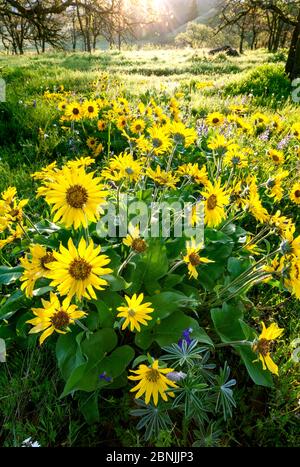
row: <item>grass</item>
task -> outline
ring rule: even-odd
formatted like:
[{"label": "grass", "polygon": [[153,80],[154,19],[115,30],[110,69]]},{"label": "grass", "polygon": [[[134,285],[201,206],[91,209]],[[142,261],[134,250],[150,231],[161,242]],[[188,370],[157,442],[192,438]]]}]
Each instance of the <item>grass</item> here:
[{"label": "grass", "polygon": [[[63,158],[65,149],[60,146],[59,138],[51,126],[51,139],[42,142],[39,136],[39,128],[47,129],[53,118],[52,110],[41,99],[43,92],[61,84],[68,90],[76,89],[83,92],[105,71],[116,77],[130,99],[151,94],[152,90],[168,89],[171,93],[180,84],[193,88],[194,81],[213,81],[216,88],[199,93],[192,90],[190,108],[195,118],[204,116],[212,109],[224,112],[229,102],[237,103],[243,100],[255,111],[274,111],[285,116],[292,122],[299,119],[299,107],[291,102],[289,85],[282,72],[284,55],[273,56],[263,51],[248,53],[239,58],[209,57],[206,51],[177,50],[116,51],[103,52],[92,55],[66,53],[48,54],[44,56],[28,55],[21,57],[8,57],[0,54],[0,74],[7,82],[7,102],[0,105],[0,191],[10,185],[15,185],[22,196],[30,199],[35,187],[29,174],[58,158]],[[55,367],[54,350],[41,351],[33,346],[26,350],[15,347],[9,352],[7,364],[1,364],[0,375],[0,444],[4,446],[20,446],[25,438],[31,437],[43,446],[100,446],[110,441],[112,445],[137,446],[142,444],[139,433],[135,428],[135,422],[128,414],[129,399],[118,399],[117,394],[102,400],[102,417],[101,426],[88,426],[71,398],[59,400],[63,384]],[[273,391],[251,386],[244,370],[236,369],[238,382],[238,408],[234,417],[228,424],[220,441],[224,446],[299,446],[299,407],[300,391],[296,376],[300,365],[291,359],[293,349],[289,343],[299,336],[299,305],[291,300],[285,308],[280,307],[281,297],[263,297],[264,306],[269,300],[280,322],[285,323],[288,314],[289,325],[285,335],[285,345],[277,350],[275,357],[282,362],[282,375]],[[169,433],[162,433],[156,445],[163,446],[180,445],[180,440],[173,440]],[[261,310],[261,304],[257,303],[253,319],[258,322],[266,311]],[[33,212],[38,216],[39,206],[29,205]],[[112,424],[111,417],[112,409],[116,417]]]}]

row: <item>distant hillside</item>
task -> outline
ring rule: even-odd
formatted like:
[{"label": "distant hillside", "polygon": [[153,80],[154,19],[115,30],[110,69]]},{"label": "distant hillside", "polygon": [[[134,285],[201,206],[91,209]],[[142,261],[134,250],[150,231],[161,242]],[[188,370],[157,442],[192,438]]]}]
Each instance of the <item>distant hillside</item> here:
[{"label": "distant hillside", "polygon": [[[210,21],[209,20],[216,16],[217,12],[217,10],[214,6],[204,13],[200,15],[195,19],[194,18],[193,22],[201,24],[206,24]],[[187,26],[188,22],[187,22],[173,31],[171,34],[175,36],[179,33],[185,31]]]}]

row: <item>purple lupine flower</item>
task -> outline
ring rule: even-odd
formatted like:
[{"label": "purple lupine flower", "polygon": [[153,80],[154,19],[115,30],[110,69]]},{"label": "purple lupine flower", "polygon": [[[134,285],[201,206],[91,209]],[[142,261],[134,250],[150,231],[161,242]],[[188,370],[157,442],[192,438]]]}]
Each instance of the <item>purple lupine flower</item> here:
[{"label": "purple lupine flower", "polygon": [[221,126],[219,133],[220,131],[220,134],[224,136],[224,137],[228,139],[229,138],[232,136],[233,128],[233,126],[231,124],[227,125],[228,124]]},{"label": "purple lupine flower", "polygon": [[270,130],[268,129],[262,133],[259,137],[260,140],[263,141],[268,141],[270,137]]},{"label": "purple lupine flower", "polygon": [[278,150],[282,150],[283,149],[288,145],[291,138],[291,135],[289,134],[287,135],[278,143],[277,148]]},{"label": "purple lupine flower", "polygon": [[182,336],[180,340],[179,338],[178,345],[182,350],[183,345],[183,341],[185,341],[188,347],[191,344],[192,340],[190,336],[193,331],[193,329],[191,328],[187,328],[182,332]]},{"label": "purple lupine flower", "polygon": [[172,381],[177,382],[181,381],[181,380],[186,378],[187,374],[180,371],[181,372],[179,372],[174,371],[167,374],[166,377]]},{"label": "purple lupine flower", "polygon": [[200,120],[197,122],[197,126],[196,129],[199,137],[207,137],[208,133],[208,126],[206,124],[204,120]]},{"label": "purple lupine flower", "polygon": [[111,382],[112,381],[112,377],[107,376],[107,373],[104,371],[103,373],[99,375],[99,379],[103,380],[107,382]]}]

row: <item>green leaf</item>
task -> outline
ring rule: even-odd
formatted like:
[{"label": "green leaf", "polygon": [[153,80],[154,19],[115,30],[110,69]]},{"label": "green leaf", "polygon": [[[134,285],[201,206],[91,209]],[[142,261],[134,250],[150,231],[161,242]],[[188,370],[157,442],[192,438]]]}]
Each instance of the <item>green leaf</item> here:
[{"label": "green leaf", "polygon": [[111,290],[106,290],[98,293],[97,296],[98,297],[97,302],[98,303],[104,302],[106,304],[110,311],[114,312],[121,304],[122,303],[122,299],[121,295],[116,292],[110,291]]},{"label": "green leaf", "polygon": [[1,266],[0,269],[0,285],[8,285],[12,283],[16,282],[16,280],[20,278],[23,273],[24,269],[24,268],[20,266],[14,267]]},{"label": "green leaf", "polygon": [[82,355],[76,339],[78,336],[82,336],[82,332],[77,335],[77,337],[75,333],[68,333],[59,337],[56,344],[56,354],[58,365],[64,379],[67,380],[74,369],[85,361],[84,357]]},{"label": "green leaf", "polygon": [[[98,312],[99,327],[104,328],[108,328],[113,326],[115,320],[113,310],[112,312],[112,307],[108,307],[108,305],[103,301],[97,301],[99,302],[94,302]],[[120,302],[121,304],[121,300],[120,298]],[[119,304],[116,305],[119,306]]]},{"label": "green leaf", "polygon": [[123,277],[117,276],[119,277],[116,277],[112,275],[106,275],[102,277],[109,283],[109,290],[114,291],[114,292],[117,291],[125,290],[129,288],[131,284],[126,282]]},{"label": "green leaf", "polygon": [[[101,374],[105,372],[108,377],[112,377],[114,380],[122,374],[125,370],[131,361],[134,357],[134,350],[130,346],[126,345],[117,348],[108,356],[102,361],[99,367],[99,373]],[[108,383],[101,379],[99,387],[105,386],[110,383]]]},{"label": "green leaf", "polygon": [[91,331],[95,331],[100,328],[100,321],[98,312],[90,310],[84,321],[85,326]]},{"label": "green leaf", "polygon": [[250,267],[250,261],[247,259],[230,257],[228,260],[227,267],[228,272],[229,272],[233,279],[239,276],[244,272]]},{"label": "green leaf", "polygon": [[44,220],[34,225],[36,229],[37,230],[42,234],[48,234],[50,235],[54,233],[59,231],[61,228],[55,224],[47,220]]},{"label": "green leaf", "polygon": [[217,280],[224,274],[226,266],[227,259],[231,255],[233,248],[233,243],[230,238],[228,241],[214,242],[210,242],[202,254],[202,256],[206,257],[215,262],[207,264],[199,266],[199,282],[205,289],[209,291],[213,291],[216,285]]},{"label": "green leaf", "polygon": [[132,364],[132,368],[134,368],[141,363],[145,361],[148,361],[148,356],[146,355],[140,355],[136,358],[135,358]]},{"label": "green leaf", "polygon": [[183,281],[184,277],[183,275],[175,274],[168,274],[168,275],[164,281],[163,286],[164,289],[170,289],[174,287]]},{"label": "green leaf", "polygon": [[99,408],[98,397],[98,393],[90,394],[82,393],[80,394],[79,403],[79,408],[85,419],[88,424],[99,423],[100,419]]},{"label": "green leaf", "polygon": [[100,357],[102,359],[104,355],[111,351],[117,344],[117,336],[113,329],[109,328],[105,328],[99,330],[92,334],[87,336],[85,340],[81,344],[82,353],[87,357],[88,361],[99,361]]},{"label": "green leaf", "polygon": [[146,288],[149,293],[153,293],[154,290],[153,283],[157,284],[157,281],[167,273],[169,267],[169,263],[166,252],[166,247],[161,239],[152,239],[143,257],[143,269],[141,272],[144,279],[144,283]]},{"label": "green leaf", "polygon": [[45,286],[34,290],[33,292],[33,296],[36,297],[42,296],[46,294],[51,291],[53,291],[53,287],[49,286]]},{"label": "green leaf", "polygon": [[25,296],[21,290],[18,290],[12,294],[1,307],[0,310],[0,320],[8,319],[12,316],[18,311],[24,307],[26,300]]},{"label": "green leaf", "polygon": [[161,347],[175,343],[177,343],[182,336],[183,330],[189,328],[193,329],[191,336],[192,339],[196,339],[200,342],[214,346],[212,341],[203,328],[201,328],[196,320],[186,315],[181,311],[177,311],[176,313],[163,320],[158,324],[156,323],[154,327],[149,329],[146,329],[136,335],[135,341],[138,346],[144,350],[148,349],[155,340]]},{"label": "green leaf", "polygon": [[181,307],[186,306],[187,302],[187,297],[183,293],[177,292],[168,292],[166,291],[150,297],[146,297],[144,301],[151,302],[155,310],[152,315],[154,319],[164,319],[169,316],[176,311]]},{"label": "green leaf", "polygon": [[[115,333],[110,329],[103,329],[96,333],[82,344],[83,351],[88,357],[88,361],[75,368],[68,379],[61,397],[63,397],[74,391],[80,390],[88,392],[94,391],[98,388],[109,385],[109,382],[99,378],[104,371],[110,377],[115,378],[121,375],[134,356],[134,352],[132,348],[128,346],[118,347],[112,354],[107,356],[107,353],[116,345],[116,341],[113,336]],[[110,337],[107,335],[111,332]]]},{"label": "green leaf", "polygon": [[[211,310],[212,319],[216,330],[222,341],[222,342],[241,341],[249,338],[249,328],[243,321],[243,312],[242,307],[238,304],[235,305],[224,303],[221,310],[220,308]],[[273,383],[271,374],[267,370],[263,370],[261,363],[257,361],[258,357],[252,350],[250,346],[242,345],[231,345],[240,355],[247,369],[250,376],[255,383],[256,384],[268,387],[273,387]]]},{"label": "green leaf", "polygon": [[32,319],[33,316],[31,312],[25,312],[24,314],[23,312],[17,322],[16,327],[16,332],[17,336],[25,338],[29,337],[28,336],[28,330],[30,329],[30,325],[25,323],[30,319]]},{"label": "green leaf", "polygon": [[205,244],[210,243],[220,243],[224,244],[233,243],[231,238],[227,235],[221,231],[208,228],[206,228],[205,231]]},{"label": "green leaf", "polygon": [[252,341],[256,338],[256,334],[254,330],[247,324],[241,319],[239,319],[239,322],[240,324],[246,339]]},{"label": "green leaf", "polygon": [[216,330],[222,341],[223,342],[228,342],[238,340],[244,340],[245,338],[244,334],[241,327],[239,320],[243,319],[243,311],[241,307],[236,305],[230,305],[224,302],[222,309],[218,308],[211,309],[211,316]]}]

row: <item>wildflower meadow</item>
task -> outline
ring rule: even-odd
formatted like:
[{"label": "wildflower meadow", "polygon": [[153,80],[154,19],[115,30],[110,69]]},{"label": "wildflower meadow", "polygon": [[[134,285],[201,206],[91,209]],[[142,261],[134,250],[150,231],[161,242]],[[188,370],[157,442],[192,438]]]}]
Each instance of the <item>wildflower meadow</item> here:
[{"label": "wildflower meadow", "polygon": [[299,412],[300,188],[300,117],[297,82],[292,84],[284,69],[287,51],[269,52],[263,47],[231,57],[223,53],[209,55],[207,48],[188,48],[176,46],[132,46],[93,53],[46,50],[42,55],[31,50],[21,55],[0,53],[0,72],[3,96],[0,109],[0,442],[3,446],[176,447],[300,446]]}]

